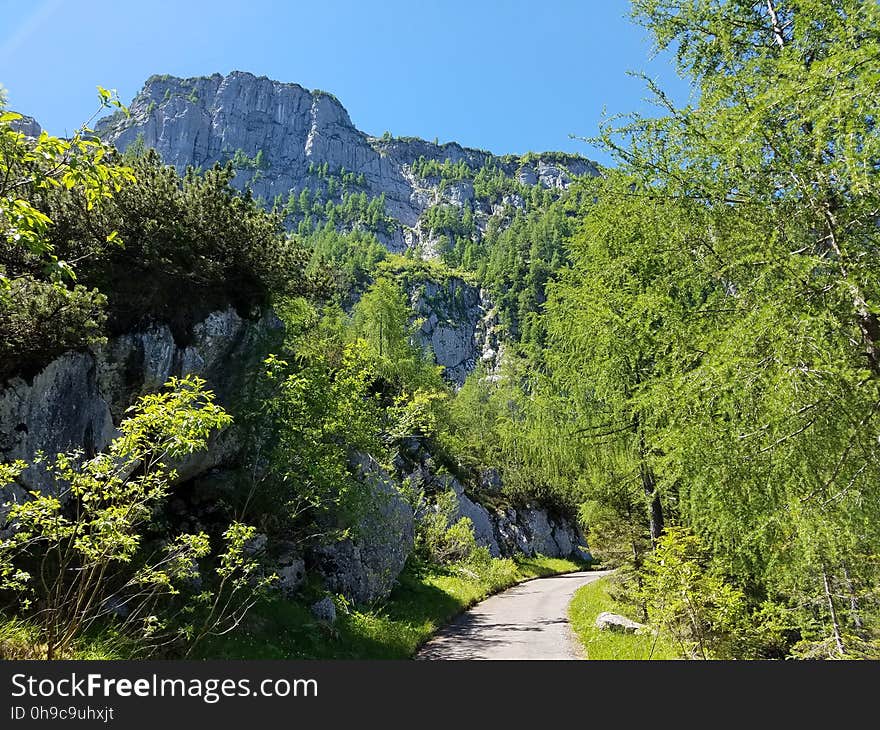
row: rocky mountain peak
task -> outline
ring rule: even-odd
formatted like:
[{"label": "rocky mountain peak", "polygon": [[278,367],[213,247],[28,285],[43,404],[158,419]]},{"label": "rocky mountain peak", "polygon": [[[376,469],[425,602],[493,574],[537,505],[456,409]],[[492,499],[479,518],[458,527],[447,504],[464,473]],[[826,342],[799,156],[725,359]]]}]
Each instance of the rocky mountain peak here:
[{"label": "rocky mountain peak", "polygon": [[[99,122],[98,133],[123,151],[136,142],[155,149],[165,161],[181,169],[190,165],[204,169],[218,163],[232,162],[236,170],[235,186],[249,189],[268,204],[285,203],[306,190],[325,201],[344,203],[345,196],[360,195],[368,200],[381,199],[382,216],[341,221],[341,227],[368,227],[392,252],[419,246],[425,256],[436,253],[439,231],[425,223],[426,212],[439,206],[470,207],[475,218],[475,235],[479,236],[489,218],[509,206],[523,208],[528,187],[562,190],[577,176],[599,174],[596,165],[582,157],[559,153],[498,156],[486,151],[466,148],[454,142],[439,144],[416,138],[372,137],[358,130],[337,98],[332,94],[239,71],[185,79],[164,75],[152,75],[130,105],[131,116],[116,114]],[[501,193],[486,194],[473,185],[480,172],[488,170],[510,182]],[[292,226],[311,213],[290,214]]]}]

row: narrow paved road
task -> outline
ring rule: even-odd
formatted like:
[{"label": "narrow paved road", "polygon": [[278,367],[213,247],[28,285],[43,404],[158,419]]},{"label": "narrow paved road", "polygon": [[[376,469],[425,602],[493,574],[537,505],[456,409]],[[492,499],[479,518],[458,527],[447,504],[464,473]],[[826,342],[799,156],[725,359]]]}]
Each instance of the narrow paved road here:
[{"label": "narrow paved road", "polygon": [[576,590],[582,586],[606,575],[609,571],[594,571],[573,573],[529,581],[487,599],[464,613],[442,630],[421,649],[415,659],[485,659],[490,660],[513,659],[578,659],[582,655],[567,618],[568,606]]}]

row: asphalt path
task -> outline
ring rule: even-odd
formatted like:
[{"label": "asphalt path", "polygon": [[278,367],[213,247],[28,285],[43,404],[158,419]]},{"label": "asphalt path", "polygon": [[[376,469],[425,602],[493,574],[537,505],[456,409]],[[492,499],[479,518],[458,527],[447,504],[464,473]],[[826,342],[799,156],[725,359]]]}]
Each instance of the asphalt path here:
[{"label": "asphalt path", "polygon": [[567,617],[568,605],[577,589],[608,574],[608,571],[585,571],[532,580],[518,585],[485,600],[462,614],[422,647],[415,659],[432,660],[469,659],[484,660],[500,660],[523,659],[536,660],[577,659],[583,656]]}]

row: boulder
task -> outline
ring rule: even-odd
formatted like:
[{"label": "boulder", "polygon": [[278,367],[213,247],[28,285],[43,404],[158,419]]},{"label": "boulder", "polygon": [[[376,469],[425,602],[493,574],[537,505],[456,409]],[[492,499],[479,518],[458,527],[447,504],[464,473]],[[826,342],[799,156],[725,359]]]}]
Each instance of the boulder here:
[{"label": "boulder", "polygon": [[299,592],[305,582],[306,574],[305,561],[301,558],[288,558],[287,561],[280,562],[275,572],[278,576],[278,588],[281,592],[282,596],[286,598],[292,598]]},{"label": "boulder", "polygon": [[333,600],[329,597],[325,597],[311,605],[310,609],[313,616],[320,621],[324,622],[331,625],[335,623],[337,618],[336,608]]},{"label": "boulder", "polygon": [[268,541],[268,537],[263,533],[256,533],[253,537],[246,541],[243,547],[243,553],[249,557],[261,555],[265,552]]},{"label": "boulder", "polygon": [[371,456],[358,453],[353,460],[353,467],[370,491],[366,512],[361,518],[351,538],[312,549],[309,558],[312,567],[324,577],[326,588],[335,593],[341,593],[354,603],[369,604],[389,594],[414,546],[414,528],[412,508],[400,495],[394,482]]},{"label": "boulder", "polygon": [[645,628],[645,625],[618,614],[607,612],[602,612],[597,617],[595,621],[595,626],[600,630],[604,630],[622,633],[635,633]]},{"label": "boulder", "polygon": [[488,548],[490,553],[494,557],[500,557],[501,551],[495,535],[495,531],[492,520],[488,511],[485,507],[474,502],[465,494],[463,486],[455,478],[449,478],[448,483],[455,493],[457,500],[457,512],[456,519],[469,518],[473,525],[474,534],[477,544]]}]

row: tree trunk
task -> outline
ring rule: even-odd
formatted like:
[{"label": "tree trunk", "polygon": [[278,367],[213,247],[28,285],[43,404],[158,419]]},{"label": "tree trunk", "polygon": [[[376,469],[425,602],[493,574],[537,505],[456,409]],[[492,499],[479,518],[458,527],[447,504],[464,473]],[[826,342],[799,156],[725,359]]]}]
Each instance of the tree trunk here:
[{"label": "tree trunk", "polygon": [[644,452],[644,440],[640,435],[640,473],[643,489],[650,506],[650,532],[652,544],[656,543],[664,530],[664,517],[661,499],[656,486],[656,480],[653,471],[647,461]]},{"label": "tree trunk", "polygon": [[858,631],[864,627],[860,615],[858,599],[854,587],[845,564],[842,567],[844,578],[849,596],[850,612],[854,626]]},{"label": "tree trunk", "polygon": [[771,21],[771,26],[773,34],[774,40],[781,49],[785,46],[785,39],[782,26],[780,22],[773,0],[767,0],[767,6]]},{"label": "tree trunk", "polygon": [[650,532],[652,543],[656,543],[663,531],[664,527],[664,518],[661,500],[657,489],[653,472],[650,467],[643,460],[640,464],[640,471],[644,492],[649,501],[650,509]]},{"label": "tree trunk", "polygon": [[837,650],[840,655],[845,654],[845,651],[840,629],[840,626],[830,587],[828,575],[824,565],[823,564],[822,573],[825,594],[829,609],[832,625],[834,642]]}]

